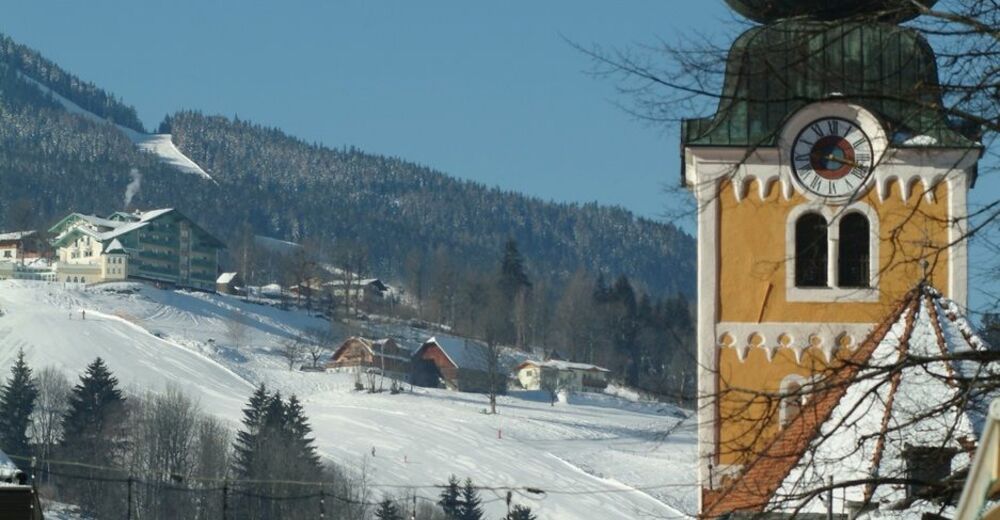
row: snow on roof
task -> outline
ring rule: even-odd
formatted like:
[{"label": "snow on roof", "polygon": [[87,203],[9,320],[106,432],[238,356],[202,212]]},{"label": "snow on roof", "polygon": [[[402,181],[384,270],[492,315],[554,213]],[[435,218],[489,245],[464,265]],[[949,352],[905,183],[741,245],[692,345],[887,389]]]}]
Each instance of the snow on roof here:
[{"label": "snow on roof", "polygon": [[559,360],[550,360],[544,361],[528,360],[521,363],[519,367],[530,364],[535,366],[553,368],[559,370],[575,370],[588,371],[609,372],[609,370],[599,366],[591,364],[571,362]]},{"label": "snow on roof", "polygon": [[[882,478],[906,478],[908,448],[918,447],[955,449],[958,468],[969,461],[962,443],[975,440],[973,402],[963,409],[941,407],[941,403],[960,402],[961,391],[950,378],[970,372],[977,373],[998,369],[987,364],[953,363],[941,359],[944,355],[981,349],[984,343],[976,337],[955,304],[930,287],[924,286],[910,293],[899,311],[894,312],[855,352],[845,366],[825,378],[812,381],[815,389],[801,411],[745,470],[735,483],[722,491],[709,507],[715,512],[727,511],[727,503],[758,504],[752,507],[770,510],[824,513],[827,505],[807,492],[825,486],[831,476],[836,483],[854,480],[865,482],[876,475]],[[869,483],[845,487],[835,495],[835,513],[846,511],[847,502],[865,501],[884,506],[901,502],[906,498],[906,486],[874,485]],[[916,358],[921,362],[905,362]]]},{"label": "snow on roof", "polygon": [[120,241],[116,239],[112,239],[112,241],[106,245],[105,250],[104,248],[104,253],[110,253],[125,252],[124,247]]},{"label": "snow on roof", "polygon": [[228,273],[223,273],[217,278],[216,283],[221,284],[226,284],[231,283],[238,273],[236,272],[226,272]]},{"label": "snow on roof", "polygon": [[19,480],[18,477],[22,472],[4,452],[0,450],[0,483],[6,482],[9,483],[15,483]]},{"label": "snow on roof", "polygon": [[140,222],[119,222],[119,226],[112,230],[102,233],[97,236],[98,240],[102,241],[109,240],[147,226],[148,222],[138,221]]},{"label": "snow on roof", "polygon": [[9,241],[20,240],[24,238],[32,235],[37,232],[34,230],[27,230],[25,231],[18,231],[14,232],[0,233],[0,241]]},{"label": "snow on roof", "polygon": [[147,222],[159,217],[170,212],[174,210],[174,208],[163,208],[159,209],[151,210],[140,213],[140,221]]},{"label": "snow on roof", "polygon": [[487,346],[477,341],[468,339],[448,336],[434,336],[424,342],[422,347],[431,344],[436,344],[454,365],[459,368],[488,371],[489,367]]}]

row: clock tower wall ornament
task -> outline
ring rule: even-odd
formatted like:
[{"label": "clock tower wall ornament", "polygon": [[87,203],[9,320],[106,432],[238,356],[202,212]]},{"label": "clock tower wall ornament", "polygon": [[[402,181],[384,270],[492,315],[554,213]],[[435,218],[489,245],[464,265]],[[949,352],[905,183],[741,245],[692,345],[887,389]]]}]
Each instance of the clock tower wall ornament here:
[{"label": "clock tower wall ornament", "polygon": [[782,396],[840,365],[919,281],[928,281],[963,308],[967,300],[966,194],[974,184],[981,147],[975,136],[950,124],[943,111],[934,52],[919,32],[897,24],[917,15],[910,0],[726,0],[737,12],[759,23],[737,38],[729,52],[723,86],[714,115],[682,122],[682,183],[692,191],[698,202],[699,479],[703,499],[741,471],[749,459],[780,430],[787,415],[780,405],[758,399],[761,394]]}]

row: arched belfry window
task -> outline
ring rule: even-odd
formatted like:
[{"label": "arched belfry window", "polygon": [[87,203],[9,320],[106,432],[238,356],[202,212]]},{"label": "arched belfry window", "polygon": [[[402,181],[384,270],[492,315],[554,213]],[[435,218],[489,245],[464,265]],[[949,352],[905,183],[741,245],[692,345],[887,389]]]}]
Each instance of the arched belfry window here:
[{"label": "arched belfry window", "polygon": [[800,287],[828,287],[828,237],[827,220],[822,216],[815,213],[807,213],[798,218],[795,225],[795,286]]},{"label": "arched belfry window", "polygon": [[870,274],[869,270],[870,254],[870,227],[869,220],[863,215],[859,213],[849,213],[840,220],[839,227],[838,268],[838,287],[862,288],[870,286]]}]

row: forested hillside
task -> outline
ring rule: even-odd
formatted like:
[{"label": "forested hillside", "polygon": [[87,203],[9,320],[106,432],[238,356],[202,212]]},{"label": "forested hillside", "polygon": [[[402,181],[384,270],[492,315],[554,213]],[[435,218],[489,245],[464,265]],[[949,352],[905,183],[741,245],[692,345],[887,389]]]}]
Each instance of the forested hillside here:
[{"label": "forested hillside", "polygon": [[[175,142],[230,192],[241,195],[233,200],[258,232],[295,241],[318,237],[364,244],[379,271],[399,272],[407,255],[430,253],[441,246],[467,266],[492,266],[506,238],[514,238],[537,276],[564,279],[581,267],[595,272],[624,273],[655,293],[691,292],[694,255],[692,239],[672,226],[637,218],[623,209],[592,204],[580,205],[556,204],[454,178],[401,159],[367,154],[355,149],[333,149],[306,143],[276,130],[218,116],[208,117],[195,112],[182,112],[165,120],[159,131],[173,134]],[[240,204],[241,198],[255,203]]]},{"label": "forested hillside", "polygon": [[[132,167],[143,175],[142,188],[132,204],[143,206],[176,205],[228,241],[247,223],[258,233],[284,239],[363,244],[372,270],[384,276],[402,275],[407,257],[427,257],[442,250],[468,268],[493,266],[506,238],[516,238],[534,276],[559,282],[581,268],[593,273],[626,274],[638,286],[654,294],[691,293],[694,268],[693,240],[673,226],[635,217],[625,209],[588,204],[556,204],[454,178],[402,159],[368,154],[352,148],[334,149],[304,142],[277,130],[238,120],[186,111],[165,119],[159,131],[173,133],[176,145],[213,175],[218,184],[192,180],[140,152],[112,125],[95,124],[68,112],[21,76],[28,76],[89,111],[125,127],[143,130],[134,110],[110,94],[70,74],[32,50],[2,36],[0,46],[0,180],[5,188],[0,203],[5,227],[40,226],[67,211],[104,212],[120,209]],[[25,199],[30,201],[31,212],[9,210]]]}]

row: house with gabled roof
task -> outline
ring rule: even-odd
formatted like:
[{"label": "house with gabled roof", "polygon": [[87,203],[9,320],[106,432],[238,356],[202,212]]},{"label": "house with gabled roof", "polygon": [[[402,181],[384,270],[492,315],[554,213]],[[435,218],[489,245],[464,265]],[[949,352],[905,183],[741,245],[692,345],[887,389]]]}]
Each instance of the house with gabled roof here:
[{"label": "house with gabled roof", "polygon": [[[411,381],[414,385],[433,388],[442,387],[452,390],[467,392],[488,392],[490,385],[490,362],[491,354],[487,345],[475,340],[446,336],[436,336],[428,339],[413,353],[411,364]],[[507,368],[496,366],[494,377],[497,373],[502,382],[497,389],[499,393],[505,393]]]},{"label": "house with gabled roof", "polygon": [[220,250],[226,247],[223,243],[176,209],[164,208],[150,211],[116,212],[106,217],[73,213],[63,218],[49,230],[52,246],[57,250],[56,281],[75,283],[93,283],[127,279],[138,279],[175,286],[206,290],[215,290]]},{"label": "house with gabled roof", "polygon": [[360,337],[351,337],[344,341],[334,352],[326,365],[327,370],[336,371],[350,371],[361,372],[373,370],[383,375],[399,379],[405,379],[409,373],[411,353],[398,345],[396,341],[391,338],[371,339]]}]

